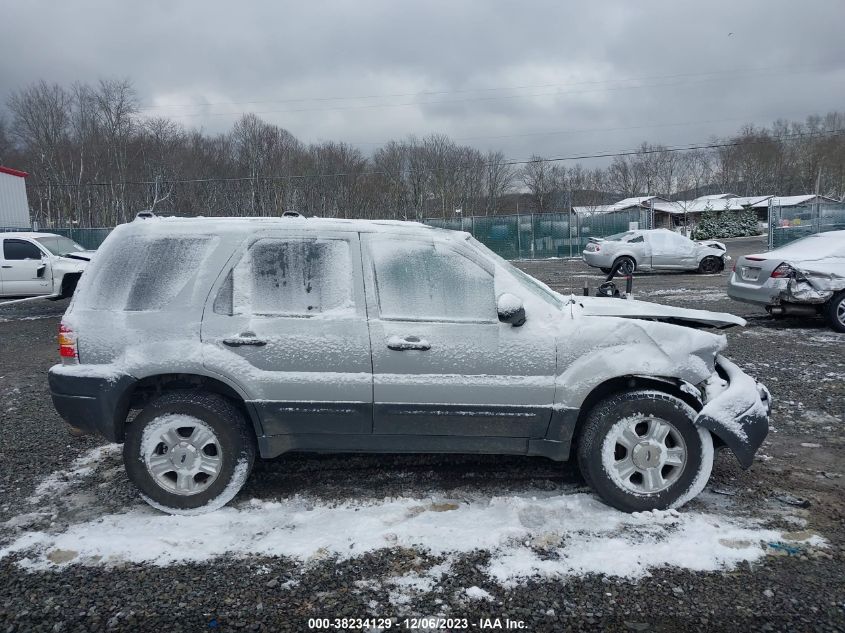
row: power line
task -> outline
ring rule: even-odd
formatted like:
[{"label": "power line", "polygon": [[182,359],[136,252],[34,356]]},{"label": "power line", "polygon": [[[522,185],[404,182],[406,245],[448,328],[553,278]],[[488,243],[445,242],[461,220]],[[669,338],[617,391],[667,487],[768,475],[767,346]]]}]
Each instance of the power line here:
[{"label": "power line", "polygon": [[[647,149],[635,149],[546,158],[511,160],[503,161],[501,165],[523,165],[531,163],[546,163],[639,155],[646,155],[669,152],[673,153],[699,150],[774,143],[795,139],[834,136],[845,134],[845,128],[820,132],[793,133],[765,139],[727,141],[719,143],[694,144],[674,146],[660,146]],[[357,177],[373,175],[390,175],[386,170],[369,170],[358,172],[345,172],[272,176],[252,176],[238,177],[159,180],[158,185],[191,184],[222,182],[246,182],[292,180],[323,178]],[[157,181],[120,181],[114,182],[65,183],[35,184],[35,188],[64,187],[106,187],[136,185],[155,185]],[[408,174],[423,171],[439,171],[428,169],[422,170],[407,168],[392,173]],[[482,163],[485,168],[496,163]]]}]

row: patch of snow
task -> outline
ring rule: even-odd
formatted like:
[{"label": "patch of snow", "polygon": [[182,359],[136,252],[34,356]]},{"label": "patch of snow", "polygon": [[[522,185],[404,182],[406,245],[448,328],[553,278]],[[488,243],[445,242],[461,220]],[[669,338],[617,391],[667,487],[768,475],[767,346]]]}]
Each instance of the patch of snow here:
[{"label": "patch of snow", "polygon": [[468,598],[472,600],[479,600],[494,601],[495,599],[489,592],[476,586],[473,586],[465,589],[465,593]]},{"label": "patch of snow", "polygon": [[101,460],[106,456],[119,454],[122,448],[120,444],[108,444],[91,449],[73,461],[69,469],[54,472],[39,483],[34,492],[28,499],[29,504],[35,504],[40,502],[47,496],[57,497],[63,495],[68,488],[75,483],[92,474]]},{"label": "patch of snow", "polygon": [[[92,565],[131,562],[159,565],[207,561],[223,555],[289,556],[307,562],[333,555],[345,559],[387,547],[417,548],[439,556],[482,549],[493,552],[487,573],[505,585],[536,575],[558,577],[596,573],[629,578],[645,577],[651,569],[667,565],[702,571],[729,568],[742,561],[756,560],[766,553],[759,543],[779,540],[780,533],[762,528],[754,521],[700,512],[626,514],[612,509],[586,493],[539,496],[517,495],[470,498],[448,512],[428,511],[435,505],[431,499],[404,498],[363,500],[331,505],[299,497],[279,502],[254,500],[208,514],[193,517],[162,515],[142,506],[70,526],[64,532],[26,531],[0,551],[0,557],[25,552],[21,565],[34,570],[56,569],[73,562]],[[424,591],[429,585],[430,574],[396,579],[394,585],[414,586]],[[53,562],[48,556],[56,550],[77,552],[70,561]],[[723,538],[748,543],[742,547],[722,545]],[[540,555],[537,550],[548,550],[554,557]]]}]

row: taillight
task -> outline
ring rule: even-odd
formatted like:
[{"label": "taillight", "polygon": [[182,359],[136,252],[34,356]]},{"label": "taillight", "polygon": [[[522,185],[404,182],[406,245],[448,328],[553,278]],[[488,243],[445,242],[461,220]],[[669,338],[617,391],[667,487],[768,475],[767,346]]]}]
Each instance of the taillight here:
[{"label": "taillight", "polygon": [[76,335],[71,328],[62,323],[59,327],[58,341],[59,343],[59,354],[64,365],[79,364],[77,344],[77,339]]},{"label": "taillight", "polygon": [[771,274],[771,278],[783,278],[792,276],[794,271],[791,266],[785,263],[782,263],[773,270]]}]

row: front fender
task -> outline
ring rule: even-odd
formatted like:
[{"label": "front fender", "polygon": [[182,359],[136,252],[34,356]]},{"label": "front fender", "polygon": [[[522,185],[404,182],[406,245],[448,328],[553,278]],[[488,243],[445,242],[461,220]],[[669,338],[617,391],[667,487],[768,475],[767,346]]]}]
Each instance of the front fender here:
[{"label": "front fender", "polygon": [[719,438],[733,453],[743,468],[749,468],[753,462],[754,455],[767,435],[769,426],[768,422],[771,409],[771,397],[767,388],[746,374],[736,365],[719,354],[716,358],[717,371],[704,383],[705,403],[695,420],[695,424],[708,430]]}]

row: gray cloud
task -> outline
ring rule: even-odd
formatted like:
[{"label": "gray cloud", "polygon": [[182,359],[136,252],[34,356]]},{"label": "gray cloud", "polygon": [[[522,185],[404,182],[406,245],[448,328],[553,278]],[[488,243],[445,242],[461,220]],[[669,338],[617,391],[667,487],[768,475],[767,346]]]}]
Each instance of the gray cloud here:
[{"label": "gray cloud", "polygon": [[845,9],[839,0],[806,2],[760,0],[695,2],[513,2],[476,0],[410,3],[383,0],[347,2],[110,2],[6,2],[0,24],[0,98],[38,79],[70,84],[75,81],[93,82],[102,77],[130,77],[146,106],[145,114],[171,116],[187,126],[215,132],[226,130],[241,112],[254,111],[308,142],[332,139],[358,143],[366,152],[387,139],[441,131],[483,149],[500,148],[517,159],[533,153],[556,156],[629,148],[644,140],[674,144],[699,141],[732,132],[745,122],[767,124],[778,117],[798,119],[845,105],[845,45],[839,33]]}]

